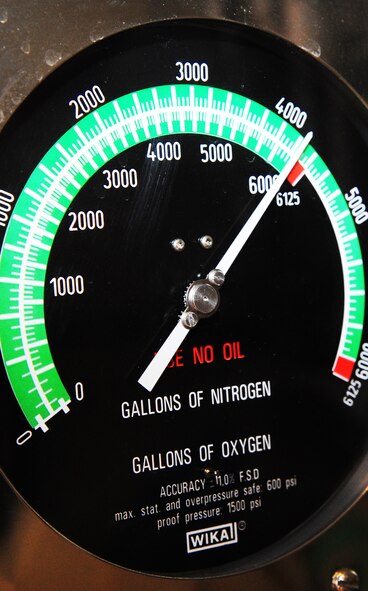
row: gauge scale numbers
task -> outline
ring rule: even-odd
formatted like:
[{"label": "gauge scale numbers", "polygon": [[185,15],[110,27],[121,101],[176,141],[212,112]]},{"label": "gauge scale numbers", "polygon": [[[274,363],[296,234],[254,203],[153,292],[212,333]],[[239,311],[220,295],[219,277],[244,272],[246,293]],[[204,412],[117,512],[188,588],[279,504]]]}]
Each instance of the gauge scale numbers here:
[{"label": "gauge scale numbers", "polygon": [[7,479],[30,506],[63,536],[100,558],[129,569],[157,575],[195,577],[233,573],[265,564],[300,546],[328,526],[358,498],[367,483],[367,414],[368,338],[365,320],[365,268],[367,263],[368,119],[364,105],[336,75],[303,51],[272,35],[226,22],[189,20],[152,24],[120,33],[85,50],[48,77],[19,108],[0,136],[0,226],[2,241],[0,272],[1,396],[1,467]]}]

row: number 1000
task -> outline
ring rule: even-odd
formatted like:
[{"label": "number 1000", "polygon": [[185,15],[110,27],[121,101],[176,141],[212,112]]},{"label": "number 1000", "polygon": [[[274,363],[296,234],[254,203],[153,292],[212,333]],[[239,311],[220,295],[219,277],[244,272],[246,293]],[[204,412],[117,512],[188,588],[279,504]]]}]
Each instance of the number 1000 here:
[{"label": "number 1000", "polygon": [[53,289],[53,295],[56,297],[60,296],[61,297],[68,295],[71,296],[76,295],[80,295],[84,293],[84,278],[80,275],[75,276],[59,277],[51,279],[50,284]]}]

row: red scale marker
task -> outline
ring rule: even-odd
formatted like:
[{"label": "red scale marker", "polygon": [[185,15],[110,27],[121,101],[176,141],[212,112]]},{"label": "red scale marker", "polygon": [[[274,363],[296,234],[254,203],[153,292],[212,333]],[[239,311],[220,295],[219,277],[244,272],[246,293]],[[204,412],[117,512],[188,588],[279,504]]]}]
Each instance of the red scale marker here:
[{"label": "red scale marker", "polygon": [[339,356],[336,360],[333,370],[334,375],[338,376],[346,381],[349,381],[353,372],[355,361],[341,356]]},{"label": "red scale marker", "polygon": [[298,161],[291,171],[288,176],[287,179],[292,186],[295,186],[299,181],[305,173],[305,169],[304,168],[300,163]]}]

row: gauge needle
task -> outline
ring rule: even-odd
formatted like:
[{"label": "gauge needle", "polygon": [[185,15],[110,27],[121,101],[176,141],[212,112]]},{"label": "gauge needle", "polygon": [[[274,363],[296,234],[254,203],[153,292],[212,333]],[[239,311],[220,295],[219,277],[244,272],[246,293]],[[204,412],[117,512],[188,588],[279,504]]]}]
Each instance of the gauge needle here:
[{"label": "gauge needle", "polygon": [[[215,268],[225,276],[271,203],[310,142],[313,136],[313,132],[309,132],[304,138],[297,142],[288,162],[282,170],[272,185],[248,219]],[[191,329],[183,325],[182,316],[179,321],[164,342],[155,356],[140,377],[138,381],[146,390],[151,391],[154,387],[174,355]]]}]

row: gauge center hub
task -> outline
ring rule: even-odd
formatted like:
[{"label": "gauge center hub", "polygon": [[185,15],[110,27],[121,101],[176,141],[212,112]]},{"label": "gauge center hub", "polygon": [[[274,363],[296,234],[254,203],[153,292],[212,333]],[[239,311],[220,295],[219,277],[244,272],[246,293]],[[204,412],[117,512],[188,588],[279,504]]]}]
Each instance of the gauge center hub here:
[{"label": "gauge center hub", "polygon": [[214,313],[218,308],[220,300],[220,296],[218,290],[206,280],[197,280],[188,289],[186,295],[186,299],[189,310],[193,311],[203,316],[208,316]]}]

